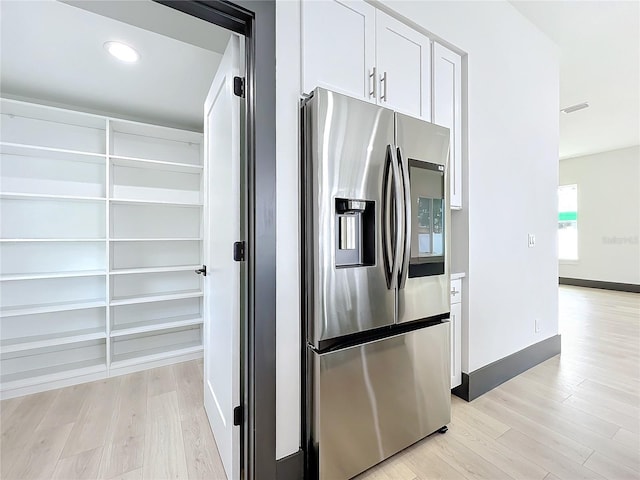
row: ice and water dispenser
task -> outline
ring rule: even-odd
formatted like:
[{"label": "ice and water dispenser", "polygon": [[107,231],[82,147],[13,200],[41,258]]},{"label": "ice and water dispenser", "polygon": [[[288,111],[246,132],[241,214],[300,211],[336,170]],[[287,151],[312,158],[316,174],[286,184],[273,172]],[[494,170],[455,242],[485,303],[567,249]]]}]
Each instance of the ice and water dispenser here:
[{"label": "ice and water dispenser", "polygon": [[374,201],[338,198],[335,201],[335,255],[336,267],[349,267],[370,266],[375,264],[375,222]]}]

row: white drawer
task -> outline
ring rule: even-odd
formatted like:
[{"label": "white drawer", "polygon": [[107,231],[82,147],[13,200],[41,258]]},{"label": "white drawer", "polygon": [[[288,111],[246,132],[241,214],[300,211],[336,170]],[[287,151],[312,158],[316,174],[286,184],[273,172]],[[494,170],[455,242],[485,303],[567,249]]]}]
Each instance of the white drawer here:
[{"label": "white drawer", "polygon": [[461,290],[462,284],[462,279],[455,279],[451,281],[450,300],[450,304],[461,303],[462,299],[462,294]]}]

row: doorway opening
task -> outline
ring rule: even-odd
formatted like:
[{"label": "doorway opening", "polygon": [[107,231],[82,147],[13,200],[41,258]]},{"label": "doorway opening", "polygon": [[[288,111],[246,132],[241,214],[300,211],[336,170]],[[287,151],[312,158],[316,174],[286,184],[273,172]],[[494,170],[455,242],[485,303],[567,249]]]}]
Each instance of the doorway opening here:
[{"label": "doorway opening", "polygon": [[[252,51],[242,51],[249,36],[242,36],[239,20],[204,21],[188,9],[204,7],[193,1],[170,9],[161,2],[5,2],[2,6],[2,130],[1,134],[2,288],[2,396],[19,412],[24,395],[37,392],[51,406],[33,429],[37,430],[46,415],[57,415],[51,408],[78,402],[68,439],[82,438],[82,429],[118,404],[122,409],[89,435],[103,450],[98,466],[104,469],[108,438],[116,441],[117,424],[129,415],[144,419],[125,433],[137,440],[127,447],[133,458],[126,468],[158,473],[154,468],[180,468],[185,465],[141,465],[148,429],[171,427],[153,423],[150,408],[165,417],[176,405],[184,442],[187,437],[182,405],[201,398],[208,385],[225,391],[211,392],[208,411],[227,476],[235,479],[247,474],[249,451],[239,449],[252,418],[247,340],[249,307],[251,261],[227,264],[227,271],[218,268],[219,260],[232,260],[232,246],[214,245],[223,226],[237,229],[226,231],[226,240],[245,241],[253,228],[246,212],[255,198],[248,196],[250,168],[239,168],[253,153],[252,102],[236,89],[253,67]],[[210,362],[198,362],[209,340],[229,347],[226,351],[212,348]],[[78,443],[64,448],[60,459],[88,454]],[[238,277],[235,283],[214,282],[229,270]],[[18,435],[14,446],[19,449],[36,440]],[[220,153],[234,155],[237,162],[220,162]],[[24,464],[6,466],[18,476]],[[235,319],[213,322],[223,314],[236,315]],[[234,295],[222,295],[214,286],[228,289]],[[85,381],[99,385],[93,393]],[[237,129],[214,136],[225,127]],[[216,197],[227,185],[235,188]],[[219,82],[223,65],[229,69]],[[149,392],[160,397],[148,402]],[[221,414],[217,428],[212,417]]]}]

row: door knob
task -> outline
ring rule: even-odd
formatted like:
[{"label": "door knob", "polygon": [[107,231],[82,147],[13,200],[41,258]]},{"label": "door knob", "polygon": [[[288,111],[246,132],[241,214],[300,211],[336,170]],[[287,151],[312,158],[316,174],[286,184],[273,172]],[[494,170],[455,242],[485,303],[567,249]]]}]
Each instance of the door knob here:
[{"label": "door knob", "polygon": [[207,269],[206,265],[203,265],[202,267],[195,270],[195,273],[201,275],[206,276],[207,274]]}]

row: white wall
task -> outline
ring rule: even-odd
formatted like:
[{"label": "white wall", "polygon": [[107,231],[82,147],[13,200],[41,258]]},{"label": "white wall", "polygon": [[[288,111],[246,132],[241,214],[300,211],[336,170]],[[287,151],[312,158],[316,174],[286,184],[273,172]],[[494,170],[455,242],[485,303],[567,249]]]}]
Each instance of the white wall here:
[{"label": "white wall", "polygon": [[276,123],[277,187],[276,254],[277,258],[276,279],[276,458],[282,458],[296,452],[300,446],[300,294],[299,251],[299,160],[298,151],[299,129],[300,67],[300,6],[298,0],[276,2]]},{"label": "white wall", "polygon": [[[467,332],[468,350],[462,369],[469,372],[558,333],[556,240],[557,236],[558,136],[558,60],[555,46],[506,2],[414,2],[386,1],[383,5],[468,54],[468,199],[469,259],[465,286],[469,311],[463,327]],[[277,349],[277,458],[293,453],[300,447],[298,404],[299,400],[299,300],[297,192],[298,160],[297,114],[300,76],[299,0],[277,2],[276,10],[278,194]],[[527,249],[527,233],[536,233],[537,247]],[[534,333],[534,318],[541,319],[542,332]]]},{"label": "white wall", "polygon": [[636,146],[597,154],[567,159],[560,161],[559,178],[559,185],[578,184],[578,244],[579,260],[575,262],[560,262],[559,275],[563,277],[622,283],[640,284],[640,146]]}]

